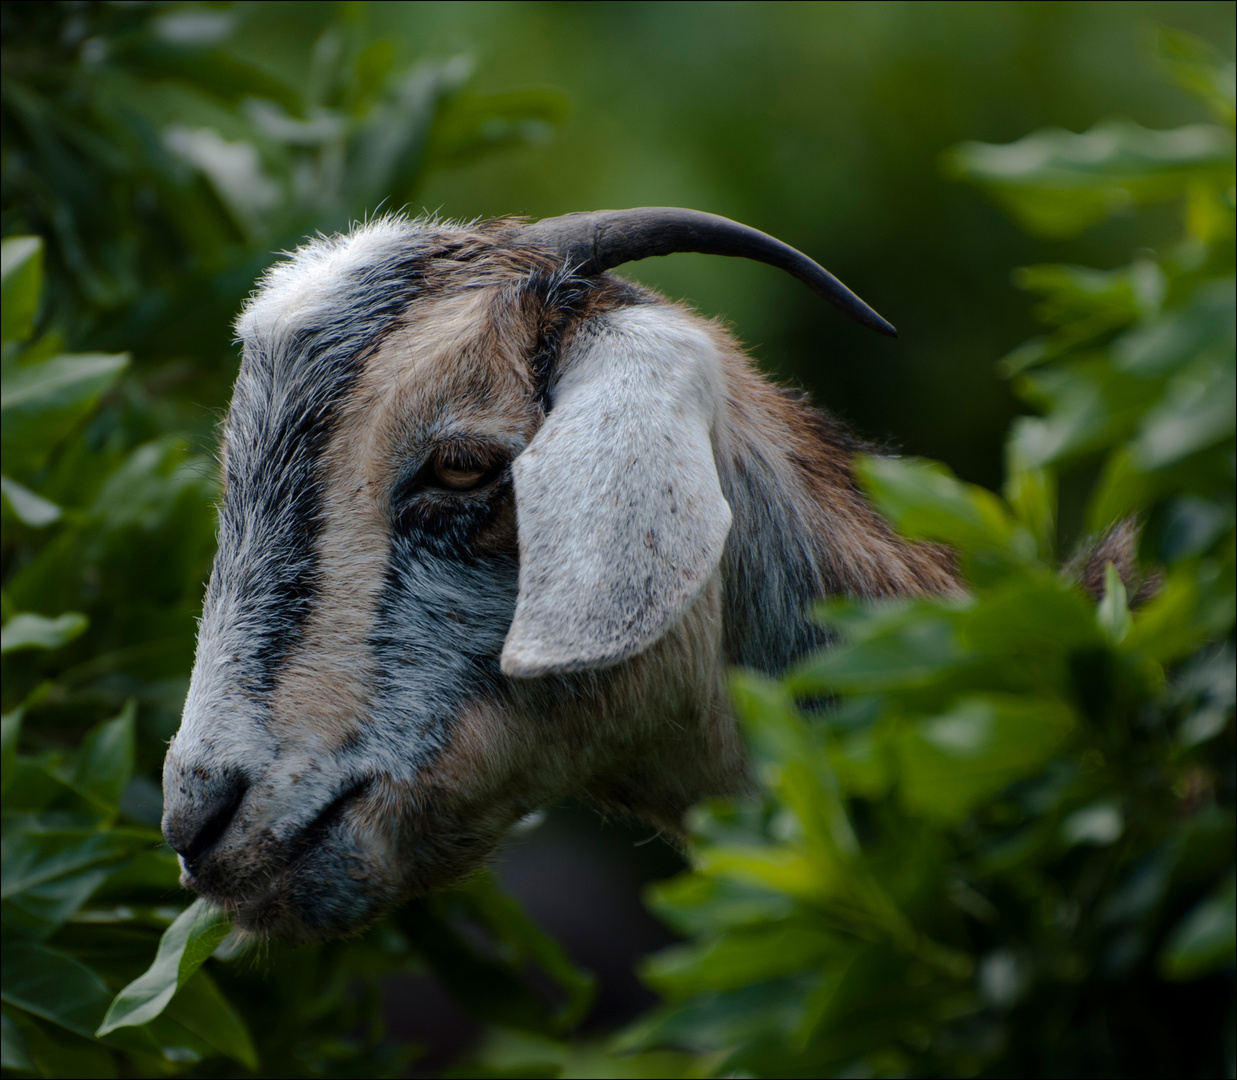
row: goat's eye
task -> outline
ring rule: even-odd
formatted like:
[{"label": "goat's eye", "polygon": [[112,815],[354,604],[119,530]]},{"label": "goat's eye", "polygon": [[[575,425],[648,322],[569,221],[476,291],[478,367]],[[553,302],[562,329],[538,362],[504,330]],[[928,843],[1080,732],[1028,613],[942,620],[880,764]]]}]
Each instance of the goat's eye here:
[{"label": "goat's eye", "polygon": [[479,487],[489,479],[491,470],[485,464],[477,462],[458,463],[436,459],[431,464],[431,474],[433,482],[438,486],[451,490],[466,491]]},{"label": "goat's eye", "polygon": [[426,524],[444,514],[456,514],[476,501],[476,496],[461,501],[460,496],[480,495],[505,476],[509,461],[507,455],[469,446],[462,447],[447,445],[439,448],[425,460],[415,475],[401,483],[393,494],[392,503],[396,514],[408,523],[420,522]]}]

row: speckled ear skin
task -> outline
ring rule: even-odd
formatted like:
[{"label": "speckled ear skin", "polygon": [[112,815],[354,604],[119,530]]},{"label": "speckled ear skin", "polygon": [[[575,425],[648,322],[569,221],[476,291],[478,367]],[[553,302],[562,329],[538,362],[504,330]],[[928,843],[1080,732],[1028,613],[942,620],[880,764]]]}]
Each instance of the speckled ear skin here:
[{"label": "speckled ear skin", "polygon": [[613,665],[646,649],[671,627],[717,570],[731,524],[731,510],[721,490],[710,437],[721,383],[718,348],[701,323],[665,306],[634,305],[593,317],[579,329],[563,357],[550,412],[542,428],[513,465],[520,553],[518,602],[500,661],[505,674],[520,678]]}]

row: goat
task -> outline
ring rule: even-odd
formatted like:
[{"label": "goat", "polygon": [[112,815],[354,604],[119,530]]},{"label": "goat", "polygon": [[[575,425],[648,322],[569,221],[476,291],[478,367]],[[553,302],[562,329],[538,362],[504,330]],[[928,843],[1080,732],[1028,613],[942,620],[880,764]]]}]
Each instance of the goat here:
[{"label": "goat", "polygon": [[241,927],[303,941],[351,931],[405,898],[451,882],[484,863],[514,823],[544,804],[572,795],[677,834],[684,809],[703,797],[743,788],[746,759],[722,682],[729,664],[776,672],[824,639],[805,609],[817,597],[948,594],[961,588],[947,549],[901,539],[868,503],[852,478],[851,457],[861,446],[837,423],[764,379],[725,329],[607,271],[630,260],[684,250],[749,257],[786,269],[864,325],[892,335],[892,327],[811,259],[756,230],[700,212],[649,207],[528,222],[508,218],[461,226],[389,216],[305,246],[271,269],[237,321],[245,351],[223,432],[219,549],[207,591],[184,720],[165,758],[163,833],[180,856],[183,883],[235,911]]}]

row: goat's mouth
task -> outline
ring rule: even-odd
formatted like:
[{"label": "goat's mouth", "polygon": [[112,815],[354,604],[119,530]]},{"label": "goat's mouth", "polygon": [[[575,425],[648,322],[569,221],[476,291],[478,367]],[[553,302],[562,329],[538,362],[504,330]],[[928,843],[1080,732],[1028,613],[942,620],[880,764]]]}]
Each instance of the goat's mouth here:
[{"label": "goat's mouth", "polygon": [[366,777],[349,784],[316,815],[290,842],[284,870],[294,871],[316,847],[325,842],[332,831],[341,825],[348,810],[368,794],[373,785],[373,779]]},{"label": "goat's mouth", "polygon": [[269,836],[239,848],[227,863],[216,863],[207,873],[195,868],[182,879],[187,886],[234,912],[239,928],[261,936],[310,941],[355,931],[373,918],[381,906],[383,867],[359,840],[352,821],[354,809],[366,799],[376,782],[367,776],[347,785],[292,837],[276,844]]}]

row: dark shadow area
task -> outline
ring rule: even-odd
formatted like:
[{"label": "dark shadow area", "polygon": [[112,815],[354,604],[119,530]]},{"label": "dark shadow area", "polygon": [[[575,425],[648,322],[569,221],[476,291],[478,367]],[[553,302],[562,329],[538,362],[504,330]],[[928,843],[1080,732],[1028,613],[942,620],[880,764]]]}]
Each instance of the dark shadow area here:
[{"label": "dark shadow area", "polygon": [[[625,821],[604,821],[588,807],[572,804],[551,809],[540,824],[511,836],[495,862],[502,885],[519,899],[531,917],[566,948],[575,963],[594,974],[598,981],[597,999],[581,1029],[584,1033],[609,1032],[633,1020],[657,999],[635,974],[640,959],[678,940],[671,930],[648,913],[641,898],[644,885],[679,873],[686,865],[675,849],[647,828]],[[427,1055],[416,1062],[410,1076],[432,1076],[473,1047],[482,1029],[430,975],[392,977],[384,987],[384,1014],[390,1037],[426,1046]]]}]

